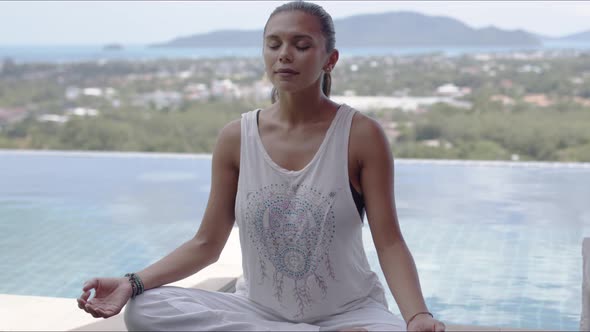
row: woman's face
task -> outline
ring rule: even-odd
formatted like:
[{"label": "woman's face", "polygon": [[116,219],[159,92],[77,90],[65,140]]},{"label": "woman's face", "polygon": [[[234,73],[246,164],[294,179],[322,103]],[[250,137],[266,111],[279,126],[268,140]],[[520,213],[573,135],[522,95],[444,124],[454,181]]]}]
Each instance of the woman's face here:
[{"label": "woman's face", "polygon": [[268,22],[264,37],[264,48],[263,52],[266,72],[271,82],[277,89],[288,92],[294,92],[304,89],[317,82],[326,67],[330,70],[333,64],[329,62],[329,55],[326,51],[326,41],[322,34],[319,20],[314,16],[301,11],[289,11],[276,14]]}]

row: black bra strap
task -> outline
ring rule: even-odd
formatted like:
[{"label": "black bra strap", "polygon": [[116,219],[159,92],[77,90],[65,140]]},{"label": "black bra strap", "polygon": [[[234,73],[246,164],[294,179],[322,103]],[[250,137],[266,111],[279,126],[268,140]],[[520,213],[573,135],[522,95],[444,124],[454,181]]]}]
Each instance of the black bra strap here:
[{"label": "black bra strap", "polygon": [[256,114],[256,119],[257,127],[259,127],[259,115],[261,110],[259,109]]}]

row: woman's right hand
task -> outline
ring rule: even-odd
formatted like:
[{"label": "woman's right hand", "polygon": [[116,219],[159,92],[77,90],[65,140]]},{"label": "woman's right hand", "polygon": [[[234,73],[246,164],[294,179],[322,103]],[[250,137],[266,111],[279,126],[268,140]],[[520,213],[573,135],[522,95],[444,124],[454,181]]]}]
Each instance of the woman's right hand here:
[{"label": "woman's right hand", "polygon": [[[84,310],[96,318],[107,318],[118,314],[122,309],[131,297],[132,293],[132,286],[127,278],[95,278],[85,282],[83,289],[83,293],[77,300],[79,308]],[[93,298],[89,300],[92,288],[96,290]]]}]

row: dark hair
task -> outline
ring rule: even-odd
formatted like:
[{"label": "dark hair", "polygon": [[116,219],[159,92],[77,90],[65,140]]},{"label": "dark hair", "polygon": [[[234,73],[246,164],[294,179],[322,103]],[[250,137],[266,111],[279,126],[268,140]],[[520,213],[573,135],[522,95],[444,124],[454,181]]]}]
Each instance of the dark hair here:
[{"label": "dark hair", "polygon": [[[272,12],[267,21],[264,28],[264,32],[265,34],[268,23],[273,16],[281,12],[300,11],[314,16],[320,21],[321,31],[326,41],[326,52],[330,52],[334,50],[335,46],[335,31],[332,18],[321,6],[313,3],[301,1],[294,1],[282,5],[278,7]],[[331,76],[329,72],[324,72],[322,82],[322,91],[326,96],[330,96],[331,86]],[[274,86],[271,93],[271,102],[273,103],[277,101],[278,97],[278,91]]]}]

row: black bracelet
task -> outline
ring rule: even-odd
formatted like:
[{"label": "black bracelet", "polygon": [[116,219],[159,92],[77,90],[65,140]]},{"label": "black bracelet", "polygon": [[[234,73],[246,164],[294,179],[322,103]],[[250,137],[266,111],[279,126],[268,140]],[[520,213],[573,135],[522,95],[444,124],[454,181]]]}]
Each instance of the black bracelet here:
[{"label": "black bracelet", "polygon": [[407,327],[406,329],[410,328],[409,327],[410,322],[416,317],[421,314],[427,314],[431,316],[432,318],[433,316],[433,314],[429,312],[425,311],[426,312],[419,312],[413,315],[407,322]]},{"label": "black bracelet", "polygon": [[132,293],[131,297],[134,298],[136,293],[137,293],[137,287],[135,283],[131,281],[130,282],[132,289]]},{"label": "black bracelet", "polygon": [[127,277],[132,287],[132,296],[130,297],[134,298],[138,295],[142,294],[144,291],[144,287],[143,283],[137,274],[133,273],[128,273],[124,275]]}]

